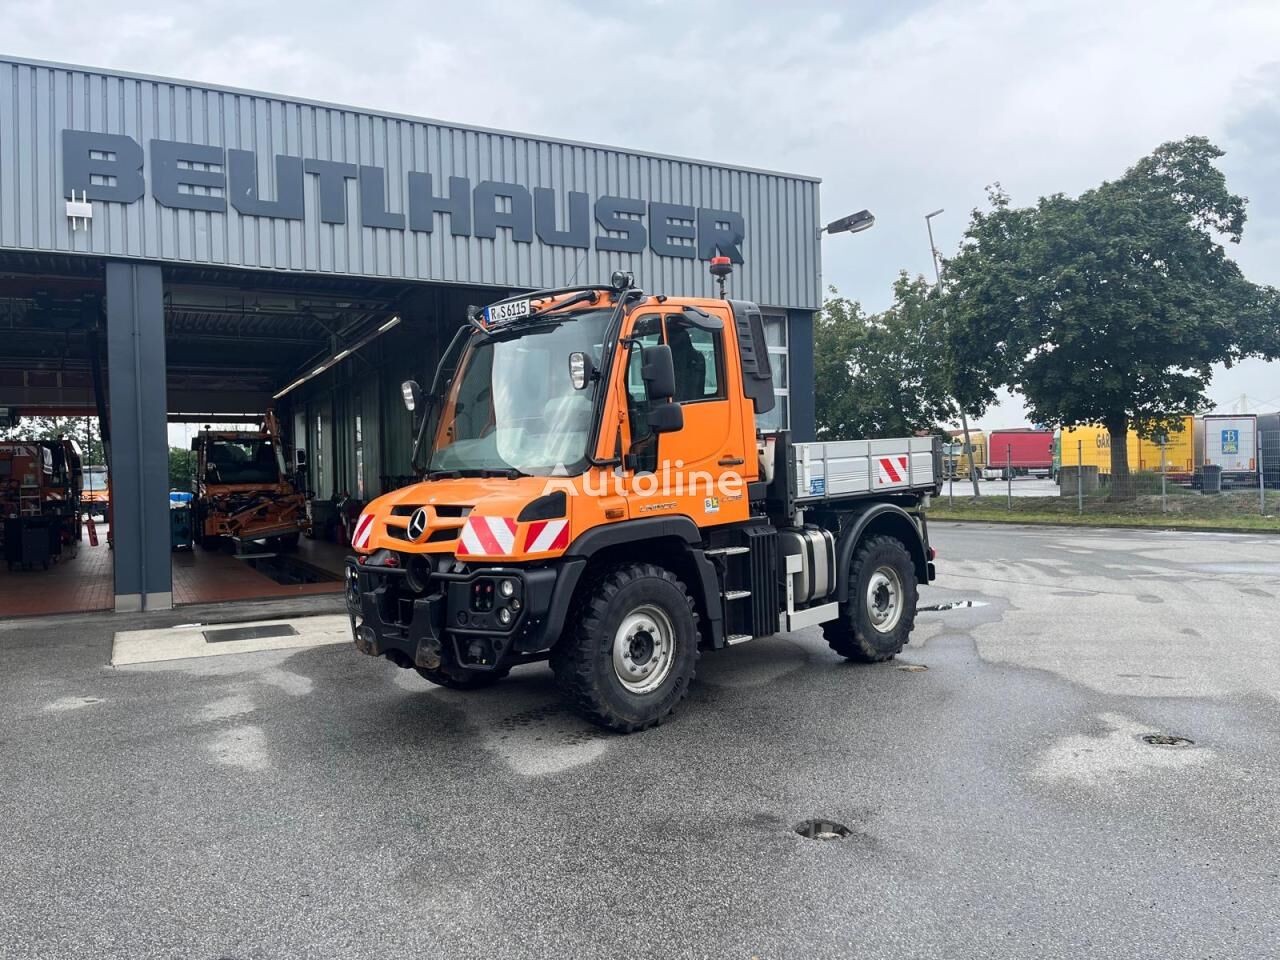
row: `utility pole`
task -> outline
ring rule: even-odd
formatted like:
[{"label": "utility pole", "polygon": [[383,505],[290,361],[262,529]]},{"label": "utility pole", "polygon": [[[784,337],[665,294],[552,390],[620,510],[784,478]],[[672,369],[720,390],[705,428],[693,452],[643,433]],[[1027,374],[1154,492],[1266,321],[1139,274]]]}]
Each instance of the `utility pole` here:
[{"label": "utility pole", "polygon": [[[967,415],[962,402],[956,397],[961,419],[964,445],[974,497],[980,495],[973,454]],[[944,212],[941,208],[930,213],[925,216],[933,264],[935,268],[936,289],[940,298],[942,294],[940,264],[938,252],[934,243],[931,222],[932,218]]]}]

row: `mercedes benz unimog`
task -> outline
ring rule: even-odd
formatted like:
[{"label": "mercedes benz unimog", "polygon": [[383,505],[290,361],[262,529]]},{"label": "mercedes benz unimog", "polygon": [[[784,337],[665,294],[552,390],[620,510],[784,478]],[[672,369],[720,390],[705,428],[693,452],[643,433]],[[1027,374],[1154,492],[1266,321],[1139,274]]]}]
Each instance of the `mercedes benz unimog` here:
[{"label": "mercedes benz unimog", "polygon": [[262,540],[277,548],[296,548],[301,534],[310,528],[303,470],[291,470],[285,457],[281,433],[275,414],[269,410],[258,430],[201,430],[192,441],[195,475],[193,485],[193,524],[195,536],[204,548],[213,550],[226,540],[239,545]]},{"label": "mercedes benz unimog", "polygon": [[[371,501],[356,523],[346,574],[346,600],[356,647],[447,687],[469,689],[493,684],[516,665],[547,659],[567,702],[590,721],[629,733],[661,722],[688,692],[700,654],[818,624],[839,655],[863,663],[890,659],[906,644],[916,615],[917,587],[935,576],[924,511],[942,481],[941,448],[936,437],[793,444],[786,432],[762,434],[755,419],[776,403],[761,311],[749,301],[648,295],[620,272],[610,285],[543,290],[471,309],[425,391],[415,382],[404,383],[405,404],[414,413],[416,483]],[[729,261],[718,257],[711,270],[723,280]]]}]

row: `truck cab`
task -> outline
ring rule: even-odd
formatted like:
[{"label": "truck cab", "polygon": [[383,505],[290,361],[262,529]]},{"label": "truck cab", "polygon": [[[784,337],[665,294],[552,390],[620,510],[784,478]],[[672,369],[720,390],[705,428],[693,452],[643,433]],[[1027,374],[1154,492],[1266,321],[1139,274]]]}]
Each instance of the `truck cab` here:
[{"label": "truck cab", "polygon": [[772,408],[774,396],[760,309],[747,301],[648,295],[621,273],[609,285],[540,291],[471,310],[425,390],[415,382],[404,383],[405,403],[415,414],[414,468],[422,480],[370,502],[355,525],[345,595],[356,646],[445,686],[474,689],[497,681],[516,664],[548,659],[568,703],[595,723],[624,732],[642,729],[665,718],[688,691],[700,653],[820,622],[833,648],[852,660],[886,660],[902,649],[914,619],[917,585],[934,576],[923,508],[942,481],[941,446],[932,438],[793,445],[786,433],[764,436],[755,419]]}]

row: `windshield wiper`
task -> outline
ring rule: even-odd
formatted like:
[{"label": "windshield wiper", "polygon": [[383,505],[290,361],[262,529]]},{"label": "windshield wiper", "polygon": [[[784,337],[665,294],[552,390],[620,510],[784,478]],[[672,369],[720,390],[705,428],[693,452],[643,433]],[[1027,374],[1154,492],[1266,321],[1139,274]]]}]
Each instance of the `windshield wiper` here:
[{"label": "windshield wiper", "polygon": [[438,469],[433,471],[428,471],[426,475],[428,480],[443,479],[458,479],[463,476],[463,472],[455,469],[449,470]]}]

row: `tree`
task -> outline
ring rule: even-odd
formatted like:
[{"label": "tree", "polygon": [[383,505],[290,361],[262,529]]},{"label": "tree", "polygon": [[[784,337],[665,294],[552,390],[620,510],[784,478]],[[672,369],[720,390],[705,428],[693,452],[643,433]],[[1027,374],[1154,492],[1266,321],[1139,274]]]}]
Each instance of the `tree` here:
[{"label": "tree", "polygon": [[52,440],[64,437],[75,440],[81,451],[83,465],[105,463],[98,421],[96,416],[86,417],[22,417],[16,426],[0,430],[0,440]]},{"label": "tree", "polygon": [[1110,433],[1113,478],[1128,475],[1127,436],[1131,426],[1146,438],[1174,425],[1180,416],[1207,408],[1212,364],[1231,365],[1247,355],[1280,356],[1280,297],[1275,289],[1249,283],[1218,240],[1239,242],[1245,220],[1245,199],[1230,193],[1214,162],[1224,153],[1203,137],[1190,137],[1160,146],[1119,178],[1072,198],[1062,194],[1042,197],[1034,207],[1015,208],[999,186],[989,189],[990,211],[975,210],[959,254],[947,264],[948,341],[957,365],[999,372],[995,380],[1022,392],[1034,421],[1059,425],[1099,424]]},{"label": "tree", "polygon": [[169,485],[171,490],[186,491],[191,490],[196,461],[193,451],[179,447],[169,447]]},{"label": "tree", "polygon": [[933,429],[956,414],[950,398],[948,366],[942,353],[940,315],[930,285],[922,277],[910,278],[904,271],[894,285],[894,304],[883,313],[867,315],[857,302],[839,296],[834,288],[815,321],[816,418],[818,438],[826,440],[904,436]]}]

